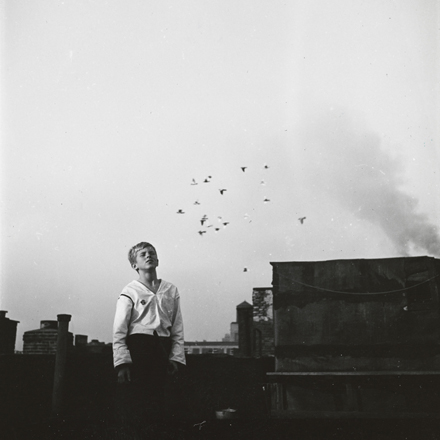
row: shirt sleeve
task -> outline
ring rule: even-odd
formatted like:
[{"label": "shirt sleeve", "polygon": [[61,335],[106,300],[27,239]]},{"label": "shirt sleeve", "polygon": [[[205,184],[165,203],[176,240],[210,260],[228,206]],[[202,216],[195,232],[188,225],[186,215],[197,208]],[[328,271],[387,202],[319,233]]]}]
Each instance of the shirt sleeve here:
[{"label": "shirt sleeve", "polygon": [[176,361],[184,365],[186,365],[185,353],[184,348],[184,342],[183,321],[180,306],[180,297],[177,291],[176,293],[174,304],[174,308],[173,319],[170,335],[172,342],[171,350],[169,360]]},{"label": "shirt sleeve", "polygon": [[130,354],[126,341],[133,305],[133,301],[128,296],[122,295],[118,298],[113,328],[113,353],[114,367],[124,364],[131,364],[132,360]]}]

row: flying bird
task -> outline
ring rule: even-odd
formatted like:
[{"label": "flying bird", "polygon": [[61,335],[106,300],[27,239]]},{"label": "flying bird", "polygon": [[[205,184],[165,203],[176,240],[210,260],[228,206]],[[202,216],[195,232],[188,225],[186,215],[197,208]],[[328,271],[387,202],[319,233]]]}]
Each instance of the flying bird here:
[{"label": "flying bird", "polygon": [[226,227],[229,223],[230,222],[223,222],[223,226]]},{"label": "flying bird", "polygon": [[306,219],[306,217],[302,217],[297,219],[299,220],[301,224],[303,224],[305,219]]},{"label": "flying bird", "polygon": [[246,165],[245,167],[241,167],[241,169],[244,173],[247,168]]},{"label": "flying bird", "polygon": [[222,196],[224,192],[228,190],[224,189],[219,189],[219,190],[221,194]]},{"label": "flying bird", "polygon": [[207,177],[203,182],[204,183],[210,183],[210,181]]},{"label": "flying bird", "polygon": [[262,201],[265,203],[270,202],[270,199],[266,198]]},{"label": "flying bird", "polygon": [[194,203],[194,205],[200,205],[200,203],[197,199]]},{"label": "flying bird", "polygon": [[175,213],[180,214],[184,214],[185,212],[181,209],[180,209]]},{"label": "flying bird", "polygon": [[245,267],[243,270],[243,272],[247,272],[249,270]]},{"label": "flying bird", "polygon": [[264,166],[264,169],[268,169],[269,167],[266,163]]},{"label": "flying bird", "polygon": [[263,179],[260,183],[261,185],[265,185],[265,181]]},{"label": "flying bird", "polygon": [[207,232],[202,230],[197,232],[200,234],[198,235],[203,236],[204,232],[205,233]]},{"label": "flying bird", "polygon": [[217,232],[221,229],[216,227],[215,230],[215,232]]},{"label": "flying bird", "polygon": [[208,218],[205,214],[201,219],[202,220],[200,220],[202,227],[204,223]]},{"label": "flying bird", "polygon": [[192,185],[198,185],[198,184],[193,177],[191,184]]}]

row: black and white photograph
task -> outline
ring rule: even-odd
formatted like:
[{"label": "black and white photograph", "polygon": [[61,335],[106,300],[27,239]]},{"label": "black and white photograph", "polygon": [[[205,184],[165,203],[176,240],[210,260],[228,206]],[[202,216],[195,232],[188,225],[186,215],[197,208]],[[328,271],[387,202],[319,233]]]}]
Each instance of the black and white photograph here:
[{"label": "black and white photograph", "polygon": [[125,0],[0,0],[0,196],[0,438],[7,440],[73,439],[236,440],[440,440],[440,3],[436,0]]}]

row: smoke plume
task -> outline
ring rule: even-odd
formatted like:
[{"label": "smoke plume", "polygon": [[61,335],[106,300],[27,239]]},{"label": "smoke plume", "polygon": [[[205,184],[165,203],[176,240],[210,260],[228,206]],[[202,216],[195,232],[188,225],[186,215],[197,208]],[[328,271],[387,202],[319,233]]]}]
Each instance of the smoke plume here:
[{"label": "smoke plume", "polygon": [[410,255],[412,251],[419,250],[434,256],[440,256],[440,238],[438,228],[422,213],[418,212],[418,201],[401,188],[405,182],[403,168],[399,160],[393,157],[381,147],[381,140],[378,135],[368,131],[363,124],[348,118],[343,112],[330,111],[327,115],[321,117],[313,123],[309,123],[302,135],[302,146],[306,153],[308,162],[312,164],[313,170],[311,174],[312,182],[316,189],[328,193],[359,218],[365,219],[379,226],[391,240],[400,255]]}]

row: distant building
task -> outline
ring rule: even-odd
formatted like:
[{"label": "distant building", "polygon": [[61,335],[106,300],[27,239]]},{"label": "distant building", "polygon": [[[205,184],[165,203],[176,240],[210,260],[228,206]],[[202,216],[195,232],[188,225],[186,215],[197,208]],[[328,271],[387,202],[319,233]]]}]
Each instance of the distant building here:
[{"label": "distant building", "polygon": [[238,335],[238,322],[231,322],[230,327],[230,340],[238,343],[239,336]]},{"label": "distant building", "polygon": [[184,346],[186,354],[219,354],[234,355],[238,349],[238,342],[220,341],[197,341],[195,342],[185,342]]},{"label": "distant building", "polygon": [[231,322],[230,327],[230,333],[224,335],[226,336],[221,340],[224,342],[234,342],[238,343],[238,323],[236,322]]},{"label": "distant building", "polygon": [[6,318],[7,311],[2,310],[0,313],[0,354],[14,354],[15,348],[16,337],[17,325],[20,321],[16,321]]},{"label": "distant building", "polygon": [[88,343],[88,335],[75,335],[75,353],[97,353],[99,354],[104,353],[108,353],[112,352],[112,344],[110,343],[101,342],[97,339],[93,339]]},{"label": "distant building", "polygon": [[245,300],[236,307],[237,317],[236,321],[230,323],[230,333],[225,335],[221,342],[211,342],[207,341],[199,342],[185,342],[185,353],[192,354],[222,353],[236,356],[255,357],[274,356],[274,333],[273,310],[273,293],[272,288],[266,287],[253,288],[252,297],[252,305]]},{"label": "distant building", "polygon": [[247,357],[255,357],[274,356],[274,332],[273,309],[273,293],[272,288],[264,287],[260,288],[254,288],[252,294],[252,305],[245,301],[239,304],[236,308],[237,313],[238,339],[239,349],[236,355]]},{"label": "distant building", "polygon": [[96,339],[92,339],[90,343],[87,344],[85,348],[87,353],[99,353],[97,354],[106,353],[111,353],[112,351],[112,345],[113,344],[109,343],[102,342]]},{"label": "distant building", "polygon": [[[23,354],[56,354],[58,331],[58,322],[54,320],[45,320],[40,322],[40,329],[28,331],[23,334]],[[73,350],[73,334],[68,331],[68,350]]]},{"label": "distant building", "polygon": [[88,336],[86,335],[82,335],[78,334],[76,335],[75,336],[75,347],[76,349],[80,349],[88,344]]}]

